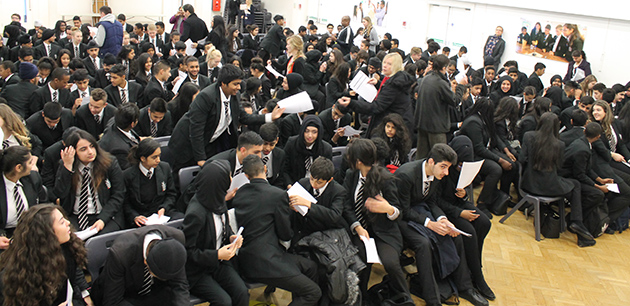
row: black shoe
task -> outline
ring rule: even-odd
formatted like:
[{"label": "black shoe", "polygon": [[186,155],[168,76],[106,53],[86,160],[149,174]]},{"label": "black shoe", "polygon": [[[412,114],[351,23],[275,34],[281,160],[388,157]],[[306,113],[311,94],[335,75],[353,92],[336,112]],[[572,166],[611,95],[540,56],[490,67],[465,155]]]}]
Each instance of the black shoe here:
[{"label": "black shoe", "polygon": [[604,233],[612,235],[615,233],[615,229],[614,231],[611,227],[607,227],[605,231],[604,232]]},{"label": "black shoe", "polygon": [[576,234],[580,236],[585,240],[593,240],[595,239],[592,235],[585,227],[583,224],[576,222],[571,222],[569,226],[569,231]]},{"label": "black shoe", "polygon": [[484,285],[477,288],[478,292],[489,301],[494,301],[496,298],[495,294],[487,284],[484,284]]},{"label": "black shoe", "polygon": [[579,247],[588,247],[593,246],[596,244],[596,240],[588,240],[584,239],[580,236],[578,234],[578,241],[577,243]]},{"label": "black shoe", "polygon": [[460,297],[468,301],[474,305],[477,306],[488,306],[489,304],[488,302],[477,290],[473,289],[469,289],[459,293]]}]

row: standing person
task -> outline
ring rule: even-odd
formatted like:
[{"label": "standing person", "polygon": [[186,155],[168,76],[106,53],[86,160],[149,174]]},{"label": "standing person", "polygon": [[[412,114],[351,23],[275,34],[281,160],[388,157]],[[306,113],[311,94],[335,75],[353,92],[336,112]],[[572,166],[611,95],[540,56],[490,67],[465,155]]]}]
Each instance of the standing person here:
[{"label": "standing person", "polygon": [[186,211],[183,231],[185,235],[187,253],[186,272],[192,293],[196,296],[215,305],[225,305],[244,306],[249,305],[249,295],[247,287],[233,266],[231,261],[242,244],[242,238],[232,244],[236,238],[229,224],[226,201],[235,196],[233,192],[228,193],[231,180],[231,174],[229,163],[223,159],[210,162],[204,166],[195,179],[197,186],[204,186],[204,188],[199,188],[191,199]]},{"label": "standing person", "polygon": [[484,56],[491,56],[494,60],[494,66],[496,70],[501,62],[501,58],[504,52],[505,48],[505,41],[502,39],[503,29],[501,26],[497,26],[495,31],[495,35],[489,36],[484,46]]},{"label": "standing person", "polygon": [[272,65],[282,71],[286,71],[286,75],[292,73],[296,73],[304,76],[304,71],[306,63],[305,56],[303,52],[303,40],[298,36],[293,37],[289,37],[286,42],[286,51],[288,58],[285,65],[280,64],[275,60],[271,60]]},{"label": "standing person", "polygon": [[186,42],[189,38],[193,42],[193,46],[198,49],[195,56],[200,56],[204,46],[202,44],[198,44],[199,41],[205,39],[209,34],[207,26],[205,22],[200,18],[196,15],[194,8],[191,4],[186,4],[182,7],[186,18],[183,22],[183,28],[181,34],[180,41]]},{"label": "standing person", "polygon": [[179,33],[183,33],[184,26],[184,22],[186,19],[186,17],[184,13],[183,7],[179,7],[177,13],[170,18],[169,21],[170,24],[173,24],[173,29],[172,27],[171,33],[175,31]]},{"label": "standing person", "polygon": [[574,81],[579,83],[583,81],[586,77],[592,75],[591,67],[590,63],[586,61],[585,55],[583,51],[574,50],[572,53],[572,61],[570,61],[568,65],[567,72],[564,77],[563,82]]},{"label": "standing person", "polygon": [[[224,20],[221,16],[215,15],[212,20],[211,26],[212,28],[211,32],[208,35],[208,40],[216,49],[220,51],[224,60],[228,57],[228,44],[232,42],[233,37],[226,38],[226,29]],[[236,50],[233,51],[236,53]]]},{"label": "standing person", "polygon": [[337,39],[337,43],[342,48],[340,48],[344,55],[346,55],[350,52],[350,48],[354,45],[353,38],[354,40],[354,33],[350,25],[350,16],[344,16],[341,20],[341,24],[343,28],[339,33]]},{"label": "standing person", "polygon": [[416,159],[426,158],[431,148],[438,143],[447,143],[446,133],[450,132],[450,120],[449,107],[456,106],[453,92],[449,85],[445,75],[446,70],[449,60],[445,55],[436,55],[431,57],[432,67],[430,72],[424,77],[419,89],[419,93],[416,105],[415,121],[418,134]]},{"label": "standing person", "polygon": [[58,206],[52,204],[36,205],[25,211],[16,230],[11,247],[0,256],[0,265],[3,287],[1,300],[6,305],[48,305],[53,306],[64,305],[67,300],[68,282],[72,285],[73,289],[81,289],[74,292],[72,299],[73,305],[93,305],[85,278],[82,269],[87,262],[87,252],[81,240],[70,231],[70,223],[64,216]]},{"label": "standing person", "polygon": [[117,55],[122,47],[123,37],[123,28],[121,23],[117,21],[110,7],[106,6],[102,6],[99,10],[101,19],[99,23],[97,23],[98,29],[96,36],[94,38],[100,48],[99,53],[99,57],[103,58],[107,54]]},{"label": "standing person", "polygon": [[369,43],[369,51],[376,53],[376,46],[378,46],[379,42],[378,34],[377,33],[373,26],[372,22],[369,16],[365,16],[362,20],[362,24],[364,27],[364,37]]},{"label": "standing person", "polygon": [[277,58],[284,49],[285,48],[286,38],[283,32],[283,27],[285,24],[284,16],[279,15],[274,16],[274,20],[276,23],[268,32],[263,39],[260,45],[264,52],[263,51],[260,55],[264,63],[271,58]]}]

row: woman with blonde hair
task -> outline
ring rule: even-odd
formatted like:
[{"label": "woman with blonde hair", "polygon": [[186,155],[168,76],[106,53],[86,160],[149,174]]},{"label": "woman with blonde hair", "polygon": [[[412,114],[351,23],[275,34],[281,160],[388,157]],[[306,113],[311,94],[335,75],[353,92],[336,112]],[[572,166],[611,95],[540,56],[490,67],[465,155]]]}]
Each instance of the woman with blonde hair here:
[{"label": "woman with blonde hair", "polygon": [[[411,103],[410,89],[416,78],[403,71],[402,58],[399,53],[390,53],[384,57],[382,67],[383,78],[376,97],[372,103],[370,103],[362,99],[352,100],[348,97],[342,97],[339,101],[342,106],[350,106],[356,111],[363,114],[372,115],[366,133],[369,138],[374,128],[380,124],[384,117],[391,113],[396,113],[403,117],[404,121],[407,126],[408,130],[413,130],[413,112]],[[377,84],[377,79],[372,79],[368,82],[373,85]]]},{"label": "woman with blonde hair", "polygon": [[32,155],[41,156],[41,143],[38,139],[35,141],[31,138],[31,134],[25,126],[22,119],[6,104],[6,100],[0,98],[0,127],[2,130],[4,137],[2,140],[2,150],[12,146],[24,146],[31,150]]},{"label": "woman with blonde hair", "polygon": [[362,20],[362,23],[364,27],[364,38],[369,41],[370,44],[369,49],[371,51],[376,52],[376,47],[379,43],[379,40],[378,35],[376,31],[373,27],[372,21],[371,20],[369,16],[365,16]]},{"label": "woman with blonde hair", "polygon": [[277,70],[285,71],[287,75],[291,73],[296,73],[302,75],[304,71],[304,68],[306,63],[305,56],[303,52],[303,42],[302,38],[298,35],[294,35],[288,38],[287,37],[286,46],[287,56],[289,56],[288,62],[284,65],[278,63],[277,60],[269,61]]},{"label": "woman with blonde hair", "polygon": [[595,84],[597,84],[598,81],[595,75],[590,74],[592,75],[588,75],[580,84],[580,87],[582,91],[582,96],[592,96],[593,94],[593,88]]}]

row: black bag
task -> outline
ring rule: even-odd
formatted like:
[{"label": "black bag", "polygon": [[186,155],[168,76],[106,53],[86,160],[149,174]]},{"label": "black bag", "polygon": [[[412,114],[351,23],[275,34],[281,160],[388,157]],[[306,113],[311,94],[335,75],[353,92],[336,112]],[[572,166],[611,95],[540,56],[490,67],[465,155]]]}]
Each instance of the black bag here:
[{"label": "black bag", "polygon": [[589,231],[594,237],[598,237],[602,235],[610,224],[610,218],[609,218],[606,204],[601,204],[592,210],[592,212],[583,218],[583,222],[586,227]]},{"label": "black bag", "polygon": [[382,282],[374,285],[367,291],[367,296],[363,297],[366,306],[415,306],[415,304],[411,298],[411,297],[404,293],[396,293],[391,289],[389,275],[384,275]]},{"label": "black bag", "polygon": [[551,238],[555,239],[560,237],[560,217],[558,213],[553,210],[550,206],[546,205],[541,205],[541,231],[542,235],[546,238]]},{"label": "black bag", "polygon": [[495,215],[499,216],[507,214],[508,204],[511,198],[508,194],[500,190],[496,190],[494,198],[491,205],[490,204],[489,210]]},{"label": "black bag", "polygon": [[624,211],[616,221],[611,224],[610,225],[610,226],[612,230],[620,232],[620,233],[629,228],[630,214],[630,208],[626,208]]},{"label": "black bag", "polygon": [[[440,303],[448,305],[459,305],[459,299],[455,296],[457,296],[457,292],[448,277],[447,279],[436,279],[440,296]],[[418,273],[408,274],[409,279],[410,289],[410,293],[418,297],[422,298],[422,290],[420,276]]]}]

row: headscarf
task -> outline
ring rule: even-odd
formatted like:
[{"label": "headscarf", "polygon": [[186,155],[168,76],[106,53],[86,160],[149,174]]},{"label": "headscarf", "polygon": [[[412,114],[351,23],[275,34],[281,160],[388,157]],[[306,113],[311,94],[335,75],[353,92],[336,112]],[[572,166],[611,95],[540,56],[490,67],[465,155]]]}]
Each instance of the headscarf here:
[{"label": "headscarf", "polygon": [[[315,159],[315,158],[319,157],[321,148],[323,129],[323,125],[320,118],[315,115],[307,115],[304,119],[302,124],[298,135],[297,148],[295,148],[299,154],[311,156]],[[318,135],[315,141],[311,150],[307,150],[304,138],[304,133],[307,127],[316,127],[318,130]]]},{"label": "headscarf", "polygon": [[203,166],[201,170],[195,178],[197,189],[195,196],[202,206],[213,213],[219,215],[223,214],[228,211],[225,201],[225,197],[230,186],[231,182],[230,165],[227,160],[215,160]]},{"label": "headscarf", "polygon": [[[497,82],[497,86],[495,92],[497,92],[499,96],[499,99],[508,96],[514,95],[516,88],[515,88],[513,79],[509,76],[502,76]],[[501,87],[502,83],[506,80],[510,82],[510,89],[507,93],[502,91]],[[500,102],[497,100],[498,101],[493,101],[496,103]]]},{"label": "headscarf", "polygon": [[562,84],[562,77],[559,75],[554,75],[550,80],[550,84],[553,84],[554,80],[558,79]]},{"label": "headscarf", "polygon": [[551,100],[552,104],[560,108],[562,107],[563,94],[563,90],[559,87],[555,86],[551,86],[547,91],[544,97],[548,98]]}]

